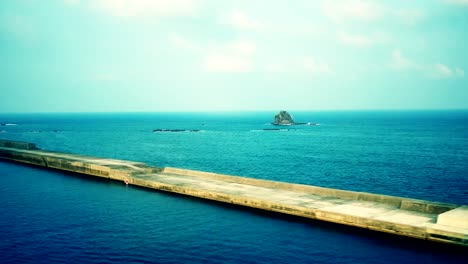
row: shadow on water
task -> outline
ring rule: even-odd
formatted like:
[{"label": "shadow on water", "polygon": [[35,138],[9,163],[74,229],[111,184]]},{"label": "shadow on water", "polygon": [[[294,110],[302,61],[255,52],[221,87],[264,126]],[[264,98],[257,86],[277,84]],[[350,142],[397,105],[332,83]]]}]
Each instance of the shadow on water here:
[{"label": "shadow on water", "polygon": [[318,230],[340,236],[344,236],[350,239],[358,237],[371,243],[375,246],[384,247],[398,248],[406,250],[410,249],[412,250],[426,252],[442,252],[445,254],[449,253],[455,255],[464,256],[468,257],[468,253],[465,246],[437,242],[408,237],[390,234],[357,227],[344,225],[335,223],[312,219],[270,211],[263,210],[234,204],[230,204],[181,194],[150,189],[138,186],[130,186],[133,188],[148,192],[157,193],[169,197],[173,197],[179,199],[184,199],[193,203],[199,203],[226,210],[233,210],[238,213],[256,217],[273,219],[276,221],[303,225],[314,230]]},{"label": "shadow on water", "polygon": [[[427,252],[448,254],[457,257],[463,258],[468,257],[468,253],[464,246],[441,243],[413,238],[384,233],[361,228],[328,222],[263,210],[232,204],[226,203],[190,196],[132,185],[127,185],[123,182],[97,177],[92,177],[82,174],[28,164],[27,167],[50,172],[57,176],[68,177],[72,177],[100,184],[111,185],[124,189],[130,188],[138,191],[154,193],[166,197],[176,199],[183,199],[191,203],[200,204],[224,210],[228,209],[240,214],[263,218],[273,219],[280,222],[303,225],[313,230],[310,231],[327,232],[329,235],[342,237],[345,239],[355,239],[357,238],[365,243],[371,244],[375,247],[390,248],[405,250],[411,250],[416,252],[427,253]],[[0,160],[2,162],[18,166],[24,166],[24,164],[6,160]]]}]

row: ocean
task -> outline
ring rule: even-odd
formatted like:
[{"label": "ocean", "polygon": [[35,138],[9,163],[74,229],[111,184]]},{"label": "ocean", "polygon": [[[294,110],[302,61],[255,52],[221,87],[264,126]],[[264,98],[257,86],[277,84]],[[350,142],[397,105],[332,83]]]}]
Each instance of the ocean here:
[{"label": "ocean", "polygon": [[[290,126],[271,131],[274,112],[211,113],[91,113],[57,114],[0,114],[0,132],[0,138],[36,143],[42,149],[143,162],[160,167],[169,166],[265,179],[468,205],[468,110],[447,111],[354,111],[292,112],[296,122],[320,123],[316,126]],[[2,207],[0,221],[0,263],[333,263],[464,263],[468,256],[466,249],[316,221],[281,215],[140,188],[116,182],[0,161],[0,202]],[[156,129],[182,129],[188,132],[152,132]]]}]

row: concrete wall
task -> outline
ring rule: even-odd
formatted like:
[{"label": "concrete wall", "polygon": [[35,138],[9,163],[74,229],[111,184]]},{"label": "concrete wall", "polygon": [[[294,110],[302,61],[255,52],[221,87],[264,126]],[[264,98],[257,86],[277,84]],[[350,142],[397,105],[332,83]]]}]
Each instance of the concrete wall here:
[{"label": "concrete wall", "polygon": [[[268,201],[268,196],[263,199],[258,199],[210,191],[195,189],[185,186],[178,186],[152,181],[138,178],[131,178],[131,184],[135,185],[159,190],[202,198],[221,202],[233,204],[296,216],[319,220],[358,227],[376,231],[406,236],[421,239],[427,239],[426,228],[376,220],[369,218],[349,215],[345,213],[324,211],[325,210],[307,208]],[[443,233],[451,238],[439,241],[453,244],[452,238],[459,235]]]},{"label": "concrete wall", "polygon": [[423,200],[411,199],[399,197],[361,192],[357,192],[335,189],[313,186],[280,182],[227,175],[198,171],[183,169],[169,167],[165,167],[163,172],[168,173],[193,176],[238,183],[273,188],[277,188],[292,191],[308,193],[323,196],[335,197],[348,200],[357,200],[380,203],[391,205],[401,209],[434,214],[442,213],[458,207],[456,205],[444,203],[432,202]]},{"label": "concrete wall", "polygon": [[[76,158],[69,158],[70,155],[64,154],[61,155],[39,150],[20,149],[6,148],[0,148],[0,158],[30,164],[60,170],[107,178],[118,180],[122,180],[134,173],[134,170],[121,166],[102,164],[95,164],[90,161],[94,160],[102,160],[98,158],[79,156]],[[25,146],[24,144],[19,146]],[[81,157],[84,160],[80,160]],[[87,159],[90,162],[86,162]]]},{"label": "concrete wall", "polygon": [[[298,184],[294,184],[212,173],[167,167],[162,169],[135,162],[107,159],[77,155],[36,150],[34,144],[22,142],[15,142],[0,140],[0,158],[51,168],[122,181],[126,181],[130,184],[217,201],[320,220],[359,227],[384,232],[424,239],[464,245],[468,245],[468,232],[460,232],[460,228],[465,228],[468,212],[468,208],[464,207],[454,210],[458,205],[434,202],[391,196],[318,187]],[[389,205],[396,208],[435,215],[439,215],[440,219],[428,225],[408,225],[403,222],[385,221],[357,215],[345,211],[333,211],[316,208],[310,208],[272,201],[267,197],[259,199],[235,194],[223,193],[219,191],[211,191],[204,188],[194,188],[189,183],[180,185],[163,182],[162,177],[177,177],[177,175],[217,180],[228,183],[243,184],[302,193],[306,193],[324,197],[336,197],[344,200],[355,201],[366,201]],[[155,175],[162,180],[154,180]]]},{"label": "concrete wall", "polygon": [[38,149],[36,146],[36,144],[26,142],[14,141],[4,140],[0,140],[0,147],[11,148],[22,149],[31,150]]}]

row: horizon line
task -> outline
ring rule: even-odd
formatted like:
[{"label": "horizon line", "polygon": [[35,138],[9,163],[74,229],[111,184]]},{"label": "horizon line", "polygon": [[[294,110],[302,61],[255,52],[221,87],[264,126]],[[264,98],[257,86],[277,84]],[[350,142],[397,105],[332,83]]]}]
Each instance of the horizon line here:
[{"label": "horizon line", "polygon": [[0,115],[9,114],[119,114],[117,113],[125,114],[136,113],[134,114],[142,113],[140,114],[147,113],[174,113],[172,114],[181,113],[201,113],[199,114],[208,113],[253,113],[255,112],[260,113],[273,112],[275,113],[284,110],[290,112],[398,112],[435,111],[468,111],[468,108],[418,108],[410,109],[406,108],[398,109],[390,109],[325,109],[303,110],[294,109],[290,110],[281,109],[271,110],[178,110],[156,111],[39,111],[35,112],[31,111],[17,112],[0,112]]}]

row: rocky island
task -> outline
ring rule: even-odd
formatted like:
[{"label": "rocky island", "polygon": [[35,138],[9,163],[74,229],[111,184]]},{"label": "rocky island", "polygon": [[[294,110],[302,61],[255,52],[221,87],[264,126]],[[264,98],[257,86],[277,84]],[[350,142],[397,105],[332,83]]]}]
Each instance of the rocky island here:
[{"label": "rocky island", "polygon": [[151,132],[200,132],[200,130],[196,130],[180,129],[155,129]]},{"label": "rocky island", "polygon": [[316,123],[308,123],[294,122],[293,118],[291,116],[288,112],[283,110],[284,111],[280,111],[276,116],[275,114],[273,125],[282,126],[301,125],[319,125]]},{"label": "rocky island", "polygon": [[291,116],[287,111],[281,111],[276,115],[275,115],[273,124],[276,125],[290,125],[294,124],[294,121]]}]

